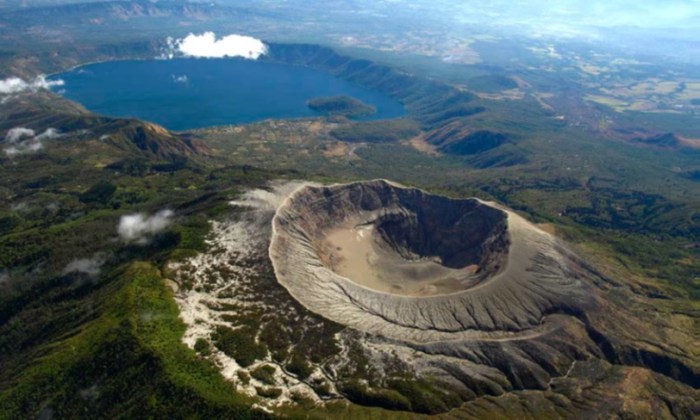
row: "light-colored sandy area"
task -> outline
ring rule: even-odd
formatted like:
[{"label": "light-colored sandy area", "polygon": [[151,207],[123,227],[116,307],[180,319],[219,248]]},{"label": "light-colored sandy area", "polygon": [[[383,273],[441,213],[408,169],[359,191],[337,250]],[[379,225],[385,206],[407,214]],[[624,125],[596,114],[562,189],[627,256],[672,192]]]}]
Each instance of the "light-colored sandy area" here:
[{"label": "light-colored sandy area", "polygon": [[409,140],[408,143],[410,146],[419,151],[427,154],[433,156],[439,155],[439,153],[433,145],[429,143],[425,140],[424,135],[419,135]]},{"label": "light-colored sandy area", "polygon": [[700,139],[699,139],[684,137],[679,136],[679,138],[684,146],[697,149],[700,149]]},{"label": "light-colored sandy area", "polygon": [[349,146],[345,143],[339,142],[329,144],[324,148],[323,152],[324,156],[330,158],[334,158],[345,157],[347,153]]},{"label": "light-colored sandy area", "polygon": [[478,281],[474,274],[478,268],[476,264],[460,269],[452,269],[441,265],[439,260],[431,259],[407,260],[392,252],[389,247],[381,238],[372,225],[350,226],[330,230],[326,236],[327,245],[325,247],[327,253],[326,262],[334,272],[368,288],[387,293],[409,296],[426,296],[448,294],[468,288]]},{"label": "light-colored sandy area", "polygon": [[[211,336],[219,325],[236,329],[237,325],[225,319],[226,315],[250,309],[274,310],[263,302],[252,298],[250,281],[255,278],[259,268],[249,263],[261,254],[265,255],[269,240],[269,221],[276,208],[289,193],[299,187],[300,183],[287,182],[272,186],[271,190],[253,190],[243,195],[240,200],[232,202],[232,206],[247,210],[244,217],[225,221],[212,221],[212,230],[208,240],[209,250],[181,263],[170,264],[168,268],[174,279],[180,282],[193,280],[194,284],[190,291],[178,286],[175,296],[180,312],[180,316],[187,327],[182,341],[193,349],[196,342],[201,339],[211,342]],[[273,386],[282,390],[280,397],[261,399],[258,404],[262,407],[277,407],[291,403],[293,396],[300,396],[319,403],[320,399],[310,386],[284,371],[268,357],[244,369],[233,359],[212,345],[212,353],[209,357],[219,368],[222,376],[236,385],[237,391],[250,396],[255,396],[258,388],[272,386],[252,378],[246,384],[240,379],[239,372],[247,373],[261,365],[275,366]],[[233,309],[221,310],[222,306]]]}]

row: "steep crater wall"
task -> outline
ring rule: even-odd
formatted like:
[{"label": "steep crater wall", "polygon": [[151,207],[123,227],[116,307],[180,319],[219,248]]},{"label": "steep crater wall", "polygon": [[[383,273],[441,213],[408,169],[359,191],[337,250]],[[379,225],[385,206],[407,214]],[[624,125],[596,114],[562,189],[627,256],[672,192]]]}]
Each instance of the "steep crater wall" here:
[{"label": "steep crater wall", "polygon": [[556,313],[578,313],[589,300],[575,258],[553,238],[506,209],[475,199],[455,200],[400,186],[381,180],[323,187],[305,186],[293,193],[278,210],[273,220],[273,235],[269,251],[279,282],[307,308],[330,319],[363,331],[414,342],[428,342],[465,338],[500,338],[544,333],[549,327],[545,318]]}]

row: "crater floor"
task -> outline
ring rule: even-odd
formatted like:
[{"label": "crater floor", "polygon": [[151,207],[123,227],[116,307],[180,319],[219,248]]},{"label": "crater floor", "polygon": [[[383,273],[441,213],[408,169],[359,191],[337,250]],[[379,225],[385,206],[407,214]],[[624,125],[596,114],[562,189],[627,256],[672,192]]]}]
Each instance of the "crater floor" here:
[{"label": "crater floor", "polygon": [[475,263],[462,268],[450,268],[442,265],[441,261],[426,257],[408,260],[397,254],[383,239],[373,224],[363,226],[346,226],[330,230],[327,235],[324,250],[327,254],[324,263],[328,268],[358,284],[377,291],[398,295],[415,296],[427,296],[454,293],[474,285],[478,280],[476,273],[479,267]]},{"label": "crater floor", "polygon": [[384,293],[409,296],[428,296],[450,294],[470,288],[486,278],[495,274],[505,262],[508,242],[508,236],[505,227],[506,213],[475,200],[450,200],[442,197],[425,195],[407,198],[397,207],[370,206],[364,211],[348,215],[336,224],[331,219],[319,226],[312,243],[323,264],[332,271],[359,285]]}]

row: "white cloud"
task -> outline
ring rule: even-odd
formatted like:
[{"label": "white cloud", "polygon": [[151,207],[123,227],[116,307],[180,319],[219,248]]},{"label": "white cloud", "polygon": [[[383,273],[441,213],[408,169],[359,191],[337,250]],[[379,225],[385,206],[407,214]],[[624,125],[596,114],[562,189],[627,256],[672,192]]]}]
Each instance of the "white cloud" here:
[{"label": "white cloud", "polygon": [[119,222],[117,229],[119,235],[125,242],[129,243],[146,244],[150,240],[152,236],[166,228],[172,222],[172,218],[174,214],[170,209],[162,210],[151,216],[148,216],[142,213],[131,214],[122,216]]},{"label": "white cloud", "polygon": [[35,92],[41,89],[49,89],[58,86],[62,86],[65,84],[63,80],[47,80],[42,74],[33,80],[27,81],[17,77],[11,77],[0,81],[0,95],[12,95],[21,93],[27,91]]},{"label": "white cloud", "polygon": [[57,129],[53,128],[48,128],[46,131],[35,137],[39,140],[54,139],[62,137],[62,135]]},{"label": "white cloud", "polygon": [[82,273],[86,274],[91,277],[97,277],[101,271],[101,267],[104,263],[104,258],[97,256],[92,258],[76,259],[72,261],[65,267],[63,271],[63,275],[71,273]]},{"label": "white cloud", "polygon": [[9,130],[5,137],[5,142],[9,145],[2,150],[10,157],[20,154],[23,154],[35,152],[43,148],[43,141],[45,140],[58,138],[63,136],[60,132],[54,128],[49,128],[41,134],[36,135],[35,131],[31,129],[22,127],[17,127]]},{"label": "white cloud", "polygon": [[35,137],[35,131],[31,129],[21,127],[17,127],[9,130],[5,138],[6,141],[13,144],[16,143],[24,137]]},{"label": "white cloud", "polygon": [[172,58],[176,56],[215,58],[234,57],[241,57],[254,60],[267,53],[268,47],[261,40],[248,36],[233,34],[217,39],[215,33],[211,32],[205,32],[199,35],[191,33],[183,39],[179,39],[175,40],[171,38],[167,40],[169,48],[166,58]]}]

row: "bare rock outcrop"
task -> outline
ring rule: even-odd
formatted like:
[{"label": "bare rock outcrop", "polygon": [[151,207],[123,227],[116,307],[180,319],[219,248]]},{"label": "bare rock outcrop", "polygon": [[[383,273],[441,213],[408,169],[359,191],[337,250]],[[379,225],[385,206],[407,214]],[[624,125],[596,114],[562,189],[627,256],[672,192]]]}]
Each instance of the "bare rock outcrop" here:
[{"label": "bare rock outcrop", "polygon": [[270,254],[279,282],[308,309],[336,322],[370,333],[396,340],[422,344],[450,340],[512,340],[545,335],[560,326],[553,315],[580,313],[593,302],[584,277],[589,275],[575,256],[554,238],[507,209],[476,199],[452,199],[378,180],[334,186],[305,186],[293,193],[278,210],[274,220]]},{"label": "bare rock outcrop", "polygon": [[[585,417],[607,412],[646,417],[663,409],[685,419],[698,412],[695,337],[678,334],[671,321],[657,316],[646,303],[626,292],[616,280],[600,274],[593,265],[573,254],[564,243],[502,206],[476,199],[451,199],[380,180],[327,186],[304,183],[281,184],[248,192],[235,204],[242,212],[232,220],[215,224],[212,252],[197,257],[182,271],[195,274],[195,288],[178,294],[188,331],[185,338],[190,346],[226,331],[232,337],[258,337],[244,346],[230,346],[226,340],[212,341],[223,374],[243,390],[254,393],[261,384],[240,379],[260,364],[280,364],[276,384],[284,390],[277,399],[265,398],[271,406],[292,401],[294,393],[302,392],[318,403],[343,398],[357,404],[423,413],[448,413],[469,418],[524,411],[534,417]],[[629,404],[640,395],[645,405]]]}]

